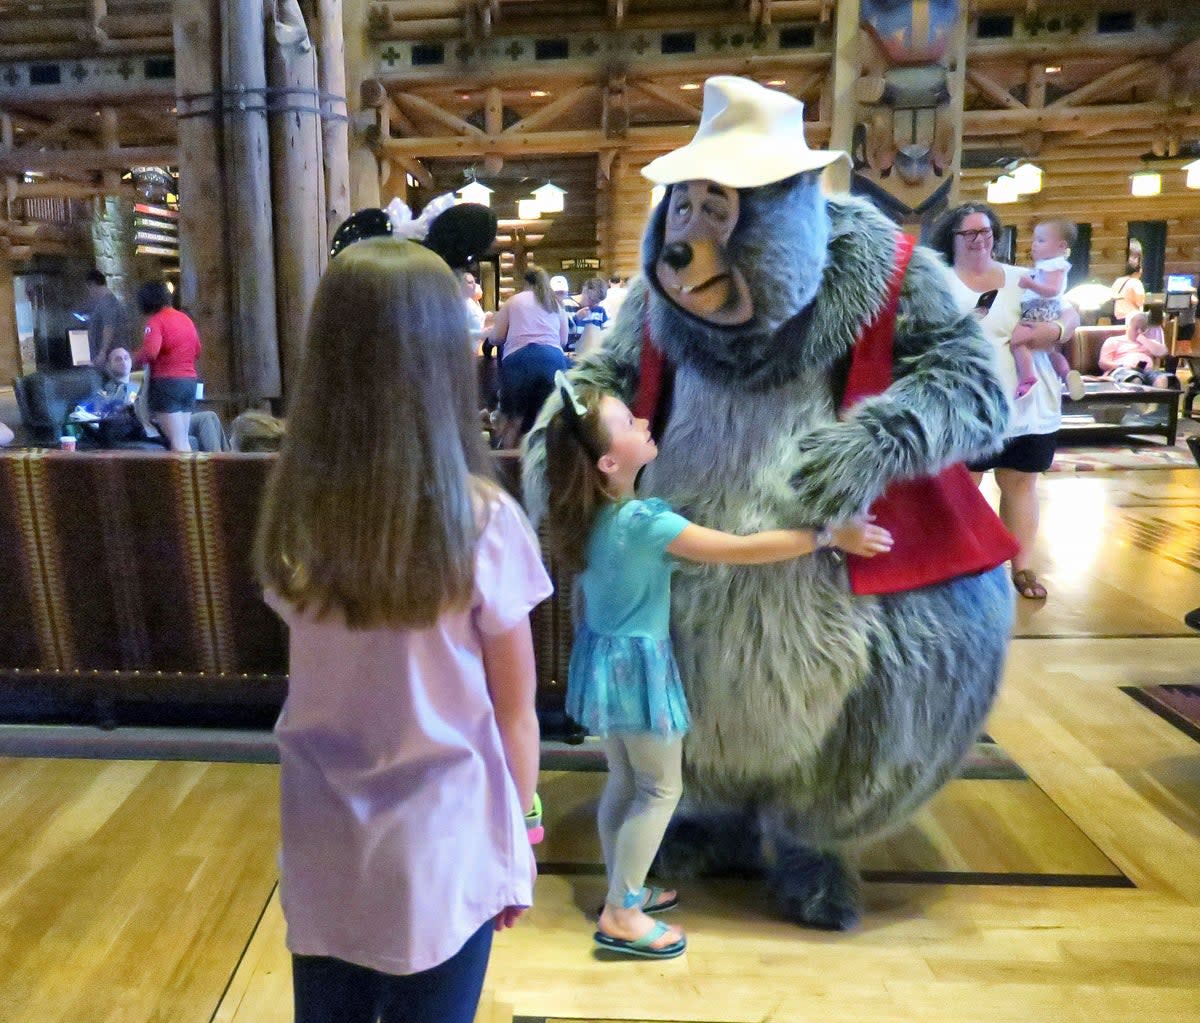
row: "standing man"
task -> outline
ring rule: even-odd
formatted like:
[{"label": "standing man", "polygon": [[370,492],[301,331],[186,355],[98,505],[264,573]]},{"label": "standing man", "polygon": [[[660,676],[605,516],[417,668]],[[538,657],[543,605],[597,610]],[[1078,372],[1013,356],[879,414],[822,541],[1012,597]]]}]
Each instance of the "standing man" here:
[{"label": "standing man", "polygon": [[105,275],[95,268],[87,274],[86,285],[90,303],[90,313],[87,330],[92,365],[101,370],[105,369],[109,352],[115,348],[130,346],[130,315],[121,300],[108,289]]}]

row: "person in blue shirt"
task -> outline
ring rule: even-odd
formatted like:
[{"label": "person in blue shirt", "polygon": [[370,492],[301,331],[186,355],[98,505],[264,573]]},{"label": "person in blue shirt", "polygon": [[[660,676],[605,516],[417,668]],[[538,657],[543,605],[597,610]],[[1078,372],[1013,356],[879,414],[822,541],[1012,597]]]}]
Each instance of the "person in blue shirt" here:
[{"label": "person in blue shirt", "polygon": [[698,526],[672,511],[666,501],[635,498],[635,477],[658,453],[645,419],[637,419],[617,397],[587,389],[577,394],[561,372],[555,377],[563,405],[545,427],[546,475],[549,491],[547,526],[551,550],[565,568],[579,572],[584,605],[577,627],[568,674],[567,711],[590,733],[604,738],[609,777],[598,810],[598,823],[609,886],[593,940],[605,949],[651,958],[672,958],[686,949],[683,931],[647,916],[676,906],[676,892],[643,884],[682,791],[682,741],[690,723],[685,694],[669,638],[670,578],[679,559],[700,563],[761,564],[786,560],[830,546],[868,557],[891,549],[892,536],[865,516],[835,528],[774,530],[739,536]]}]

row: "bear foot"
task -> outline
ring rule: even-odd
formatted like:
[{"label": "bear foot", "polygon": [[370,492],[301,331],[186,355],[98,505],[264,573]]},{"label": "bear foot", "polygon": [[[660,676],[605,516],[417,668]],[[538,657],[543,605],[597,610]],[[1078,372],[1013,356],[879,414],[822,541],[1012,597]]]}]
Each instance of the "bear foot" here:
[{"label": "bear foot", "polygon": [[682,811],[675,814],[660,847],[651,871],[658,877],[683,880],[709,876],[746,878],[761,876],[760,834],[756,818],[750,814],[726,811]]},{"label": "bear foot", "polygon": [[770,886],[776,905],[785,919],[796,924],[826,930],[848,930],[858,923],[861,913],[859,886],[856,874],[835,854],[800,848],[790,850],[771,870]]}]

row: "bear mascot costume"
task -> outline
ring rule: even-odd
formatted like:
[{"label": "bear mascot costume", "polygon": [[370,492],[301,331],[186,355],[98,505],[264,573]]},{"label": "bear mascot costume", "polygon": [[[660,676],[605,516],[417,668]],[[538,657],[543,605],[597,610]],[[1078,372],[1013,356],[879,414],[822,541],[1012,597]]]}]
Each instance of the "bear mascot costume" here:
[{"label": "bear mascot costume", "polygon": [[[651,422],[660,455],[644,469],[638,494],[663,498],[680,514],[701,525],[736,533],[786,527],[826,528],[870,509],[894,535],[894,551],[867,561],[826,548],[792,561],[768,566],[683,566],[674,574],[671,632],[694,723],[685,741],[685,797],[659,854],[660,874],[764,871],[781,914],[799,924],[839,930],[855,924],[860,912],[854,848],[898,826],[949,779],[977,736],[999,684],[1012,621],[1013,594],[1002,566],[1016,546],[969,480],[961,461],[999,448],[1009,405],[976,322],[955,312],[938,258],[913,244],[871,206],[849,197],[826,198],[819,187],[820,170],[843,154],[810,150],[804,141],[802,103],[745,79],[723,76],[706,82],[701,123],[693,142],[647,165],[644,174],[666,188],[643,237],[642,268],[602,346],[573,369],[574,379],[614,394]],[[545,509],[543,426],[561,402],[554,394],[526,443],[523,487],[534,518]]]}]

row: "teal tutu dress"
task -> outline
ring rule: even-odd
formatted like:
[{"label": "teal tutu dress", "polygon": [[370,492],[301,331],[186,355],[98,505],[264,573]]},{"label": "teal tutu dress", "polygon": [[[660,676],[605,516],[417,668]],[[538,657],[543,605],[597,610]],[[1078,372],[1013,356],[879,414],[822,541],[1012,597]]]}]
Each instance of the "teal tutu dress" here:
[{"label": "teal tutu dress", "polygon": [[668,737],[686,733],[690,722],[682,680],[673,654],[669,635],[670,577],[676,563],[665,549],[689,523],[660,499],[632,500],[609,506],[599,513],[588,545],[587,567],[580,577],[585,611],[576,631],[568,675],[567,712],[591,734],[601,736],[617,733],[647,733]]}]

